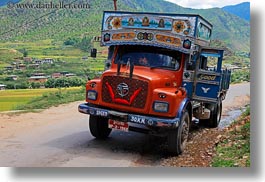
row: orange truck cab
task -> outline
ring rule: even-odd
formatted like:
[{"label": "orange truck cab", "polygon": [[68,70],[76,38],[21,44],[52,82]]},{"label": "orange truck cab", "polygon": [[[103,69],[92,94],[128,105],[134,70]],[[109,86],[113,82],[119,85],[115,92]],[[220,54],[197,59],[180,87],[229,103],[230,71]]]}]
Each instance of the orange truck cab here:
[{"label": "orange truck cab", "polygon": [[[192,122],[196,120],[204,123],[210,127],[217,127],[221,118],[222,102],[225,98],[229,86],[231,71],[222,69],[223,50],[209,47],[212,30],[212,25],[206,20],[198,15],[143,13],[112,11],[105,11],[103,16],[101,42],[101,46],[108,46],[108,59],[106,63],[106,69],[100,78],[88,81],[86,87],[86,103],[80,104],[78,108],[79,112],[90,115],[89,120],[90,133],[97,138],[104,139],[108,137],[112,130],[134,131],[167,137],[168,152],[175,155],[181,154],[185,147]],[[91,49],[91,56],[96,57],[96,49]]]}]

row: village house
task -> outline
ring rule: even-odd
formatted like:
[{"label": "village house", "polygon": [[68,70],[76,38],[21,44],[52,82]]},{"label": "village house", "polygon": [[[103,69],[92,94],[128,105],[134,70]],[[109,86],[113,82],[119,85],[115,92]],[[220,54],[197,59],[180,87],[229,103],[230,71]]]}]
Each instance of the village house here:
[{"label": "village house", "polygon": [[15,63],[15,65],[23,64],[23,61],[21,60],[16,60]]},{"label": "village house", "polygon": [[24,57],[23,59],[25,63],[31,63],[32,62],[32,58],[30,57]]},{"label": "village house", "polygon": [[41,72],[36,72],[35,74],[34,72],[28,80],[29,82],[33,82],[44,83],[48,80],[48,76],[44,75],[46,74]]},{"label": "village house", "polygon": [[65,74],[65,77],[71,77],[76,76],[76,75],[72,73],[67,73],[69,74]]},{"label": "village house", "polygon": [[55,61],[51,58],[45,58],[41,60],[38,59],[34,60],[34,63],[37,64],[53,64],[54,62]]},{"label": "village house", "polygon": [[54,62],[55,61],[51,58],[45,58],[42,60],[42,64],[53,64]]},{"label": "village house", "polygon": [[25,70],[26,69],[26,65],[24,64],[20,64],[16,67],[21,70]]},{"label": "village house", "polygon": [[29,64],[28,67],[31,68],[39,68],[40,67],[39,64]]},{"label": "village house", "polygon": [[7,71],[13,70],[15,68],[12,66],[7,66],[3,68]]},{"label": "village house", "polygon": [[69,72],[68,71],[63,71],[59,73],[64,76],[67,74],[69,74]]},{"label": "village house", "polygon": [[0,84],[0,90],[5,90],[6,86],[7,85]]},{"label": "village house", "polygon": [[45,73],[37,72],[35,73],[34,73],[30,76],[46,76]]},{"label": "village house", "polygon": [[76,76],[75,74],[71,73],[67,72],[69,71],[64,71],[59,73],[54,73],[50,76],[53,78],[69,77]]},{"label": "village house", "polygon": [[27,80],[30,82],[35,82],[36,84],[36,82],[40,83],[44,83],[49,79],[45,76],[32,76]]},{"label": "village house", "polygon": [[17,75],[9,75],[7,78],[8,80],[15,81],[19,78],[18,77]]},{"label": "village house", "polygon": [[36,64],[40,64],[38,65],[42,64],[42,60],[39,60],[38,59],[34,60],[35,65]]},{"label": "village house", "polygon": [[50,76],[53,78],[60,78],[64,76],[60,73],[54,73]]}]

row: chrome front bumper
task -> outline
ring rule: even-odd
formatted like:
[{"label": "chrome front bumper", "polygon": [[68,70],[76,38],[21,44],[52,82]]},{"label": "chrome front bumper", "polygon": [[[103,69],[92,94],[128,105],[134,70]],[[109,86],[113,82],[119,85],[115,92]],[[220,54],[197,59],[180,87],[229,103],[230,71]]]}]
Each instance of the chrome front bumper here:
[{"label": "chrome front bumper", "polygon": [[173,119],[155,117],[142,115],[133,114],[112,110],[103,108],[99,108],[95,106],[90,106],[89,103],[83,103],[78,106],[78,111],[81,113],[98,116],[116,120],[126,122],[139,124],[147,126],[162,127],[173,128],[177,128],[179,124],[180,119],[178,118],[171,118]]}]

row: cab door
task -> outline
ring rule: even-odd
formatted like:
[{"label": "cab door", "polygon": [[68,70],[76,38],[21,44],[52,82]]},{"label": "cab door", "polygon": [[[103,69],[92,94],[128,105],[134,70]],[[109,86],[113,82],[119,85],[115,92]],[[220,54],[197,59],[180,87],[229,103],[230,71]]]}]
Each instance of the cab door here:
[{"label": "cab door", "polygon": [[196,68],[195,88],[193,94],[193,99],[209,102],[217,102],[218,99],[220,95],[222,74],[222,69],[221,71],[223,55],[223,50],[207,48],[202,48],[200,52],[200,55],[197,61]]}]

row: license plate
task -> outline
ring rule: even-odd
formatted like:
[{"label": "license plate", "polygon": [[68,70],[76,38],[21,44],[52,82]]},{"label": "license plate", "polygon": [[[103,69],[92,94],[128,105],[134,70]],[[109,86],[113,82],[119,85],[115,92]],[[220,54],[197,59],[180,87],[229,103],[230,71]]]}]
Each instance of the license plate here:
[{"label": "license plate", "polygon": [[108,127],[112,129],[120,130],[128,132],[129,126],[128,122],[122,122],[110,119],[108,121]]}]

